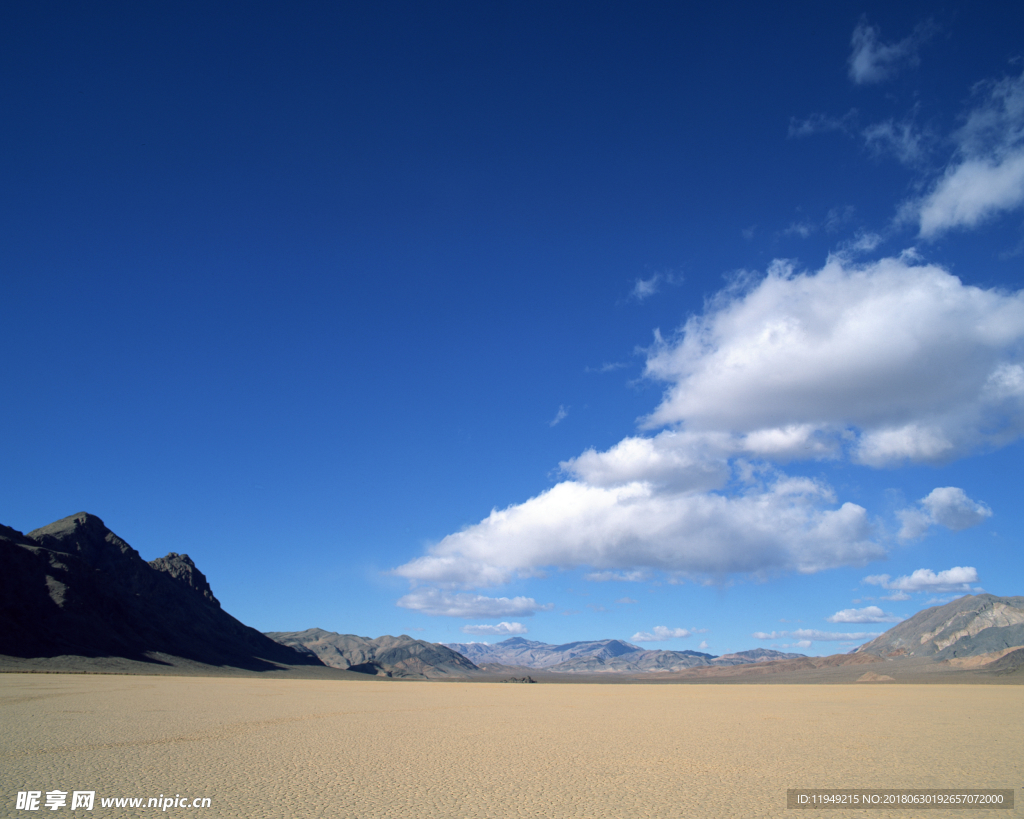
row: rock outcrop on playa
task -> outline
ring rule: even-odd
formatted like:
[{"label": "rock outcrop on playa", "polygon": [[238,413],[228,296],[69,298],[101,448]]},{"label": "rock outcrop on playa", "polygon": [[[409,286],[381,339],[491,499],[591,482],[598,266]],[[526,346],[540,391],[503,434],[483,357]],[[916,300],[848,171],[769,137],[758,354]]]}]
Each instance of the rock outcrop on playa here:
[{"label": "rock outcrop on playa", "polygon": [[371,638],[331,632],[316,628],[299,632],[269,632],[266,636],[285,646],[312,653],[327,666],[345,670],[390,677],[417,676],[435,678],[472,676],[481,672],[477,666],[460,654],[443,645],[417,640],[406,635]]},{"label": "rock outcrop on playa", "polygon": [[758,649],[717,657],[711,654],[688,650],[680,651],[650,650],[619,640],[580,641],[561,645],[554,645],[515,637],[495,644],[475,643],[445,644],[477,664],[540,669],[553,673],[624,673],[669,672],[692,668],[723,665],[737,665],[783,659],[801,658],[806,655],[785,653],[766,649]]},{"label": "rock outcrop on playa", "polygon": [[174,553],[147,563],[134,548],[108,529],[99,517],[82,512],[25,534],[0,525],[0,654],[18,658],[73,657],[115,657],[174,666],[177,658],[206,665],[268,671],[283,666],[322,666],[315,656],[280,645],[223,611],[207,580],[187,554]]},{"label": "rock outcrop on playa", "polygon": [[1024,597],[999,597],[989,594],[963,596],[945,605],[924,610],[857,649],[857,653],[869,653],[884,657],[928,657],[937,661],[951,661],[991,654],[993,660],[1001,658],[1008,651],[1024,645]]}]

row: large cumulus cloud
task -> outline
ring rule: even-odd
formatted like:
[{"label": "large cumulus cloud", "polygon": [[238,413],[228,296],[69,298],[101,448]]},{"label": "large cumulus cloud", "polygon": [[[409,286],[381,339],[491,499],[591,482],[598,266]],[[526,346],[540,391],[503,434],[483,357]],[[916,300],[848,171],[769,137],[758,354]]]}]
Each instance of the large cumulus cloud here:
[{"label": "large cumulus cloud", "polygon": [[1024,340],[1024,296],[968,286],[942,268],[891,257],[860,268],[834,256],[817,274],[799,274],[779,262],[758,285],[741,297],[727,298],[687,323],[677,337],[657,344],[647,363],[648,375],[671,383],[660,406],[645,420],[648,428],[677,424],[692,433],[728,436],[727,449],[772,459],[835,456],[845,447],[856,462],[885,467],[905,461],[936,462],[952,459],[984,446],[997,446],[1019,436],[1024,428],[1024,369],[1021,365],[1021,345]]},{"label": "large cumulus cloud", "polygon": [[[526,502],[495,511],[479,523],[452,534],[395,572],[415,582],[441,588],[494,586],[553,567],[589,567],[603,573],[645,570],[709,575],[780,570],[811,572],[842,565],[858,565],[882,555],[865,508],[837,499],[830,487],[818,481],[786,475],[778,465],[801,460],[843,458],[877,467],[910,462],[939,462],[1012,441],[1024,431],[1024,373],[1020,353],[1024,335],[1024,298],[1019,294],[968,286],[938,266],[914,263],[913,257],[889,258],[858,267],[836,256],[817,272],[799,273],[781,262],[745,291],[724,293],[670,338],[660,338],[648,354],[647,375],[668,383],[662,402],[641,424],[654,434],[630,436],[606,451],[589,450],[561,465],[567,479]],[[942,523],[966,502],[951,487],[923,504]]]},{"label": "large cumulus cloud", "polygon": [[[593,578],[643,576],[652,571],[680,575],[721,576],[732,573],[813,572],[845,565],[862,565],[885,554],[866,509],[838,498],[824,482],[785,473],[786,463],[838,458],[875,467],[942,462],[1013,441],[1024,431],[1024,295],[965,285],[948,271],[907,254],[860,266],[836,256],[817,272],[800,272],[776,262],[764,277],[745,288],[725,291],[671,337],[660,337],[648,353],[646,374],[667,384],[661,403],[640,423],[643,431],[604,451],[589,450],[561,464],[565,480],[521,504],[494,510],[482,521],[450,535],[394,572],[425,588],[400,603],[426,611],[460,616],[467,608],[512,614],[510,606],[456,606],[436,589],[491,587],[556,568],[589,567]],[[955,529],[980,521],[989,511],[955,487],[944,487],[922,500],[917,514]]]}]

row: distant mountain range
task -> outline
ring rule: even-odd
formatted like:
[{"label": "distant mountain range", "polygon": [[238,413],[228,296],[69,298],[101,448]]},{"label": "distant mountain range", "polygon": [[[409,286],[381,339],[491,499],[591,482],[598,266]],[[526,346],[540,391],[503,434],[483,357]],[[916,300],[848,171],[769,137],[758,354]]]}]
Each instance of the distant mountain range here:
[{"label": "distant mountain range", "polygon": [[331,667],[379,676],[465,677],[480,673],[480,669],[462,655],[442,645],[414,639],[404,634],[398,637],[384,636],[376,639],[336,633],[314,628],[299,632],[267,632],[267,636],[279,643],[315,656],[324,664]]},{"label": "distant mountain range", "polygon": [[[177,668],[187,664],[258,671],[304,668],[335,675],[329,668],[378,676],[444,678],[486,678],[524,668],[552,674],[614,673],[660,679],[735,678],[798,673],[832,673],[829,669],[903,659],[945,669],[1019,675],[1024,672],[1024,597],[965,596],[943,606],[923,610],[850,654],[816,659],[762,648],[721,656],[694,651],[648,650],[614,638],[554,645],[515,637],[493,645],[482,643],[432,644],[406,636],[371,638],[317,630],[261,634],[223,611],[207,580],[188,555],[172,552],[149,563],[93,515],[81,512],[25,534],[0,524],[0,660],[31,671],[23,661],[53,658],[61,662],[47,667],[59,670],[88,670],[92,661],[116,658]],[[888,680],[890,675],[870,674],[863,679]]]},{"label": "distant mountain range", "polygon": [[528,668],[548,671],[552,673],[589,673],[606,672],[621,673],[666,672],[704,666],[725,666],[806,657],[802,654],[787,653],[766,649],[758,649],[721,656],[693,651],[648,650],[620,640],[581,641],[560,645],[554,645],[514,637],[495,644],[479,643],[450,643],[444,645],[482,667],[497,665],[516,668]]}]

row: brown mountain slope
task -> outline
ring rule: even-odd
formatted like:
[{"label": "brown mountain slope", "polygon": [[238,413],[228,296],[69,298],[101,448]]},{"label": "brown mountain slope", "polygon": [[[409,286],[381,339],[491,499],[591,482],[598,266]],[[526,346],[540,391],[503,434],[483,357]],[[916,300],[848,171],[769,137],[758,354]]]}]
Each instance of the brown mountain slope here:
[{"label": "brown mountain slope", "polygon": [[1024,597],[999,597],[989,594],[967,595],[942,606],[926,609],[922,611],[857,649],[857,653],[871,653],[886,657],[930,657],[936,661],[970,657],[1024,645]]}]

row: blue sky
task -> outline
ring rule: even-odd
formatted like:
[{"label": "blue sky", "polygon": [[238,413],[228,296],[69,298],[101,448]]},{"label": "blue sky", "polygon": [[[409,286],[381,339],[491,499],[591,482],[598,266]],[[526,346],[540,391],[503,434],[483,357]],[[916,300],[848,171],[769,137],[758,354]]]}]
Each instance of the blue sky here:
[{"label": "blue sky", "polygon": [[327,629],[370,636],[404,633],[435,641],[499,640],[512,633],[550,642],[617,637],[659,648],[728,652],[766,645],[823,655],[847,650],[916,611],[968,591],[1023,593],[1019,493],[1024,422],[1024,47],[1024,10],[1004,4],[731,4],[587,3],[196,4],[10,5],[2,12],[2,347],[0,522],[27,531],[83,509],[95,513],[150,560],[173,550],[192,555],[229,613],[261,630]]}]

